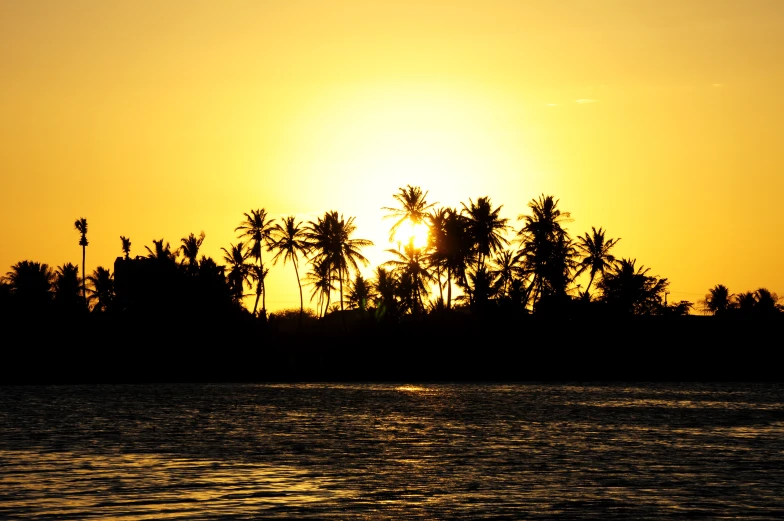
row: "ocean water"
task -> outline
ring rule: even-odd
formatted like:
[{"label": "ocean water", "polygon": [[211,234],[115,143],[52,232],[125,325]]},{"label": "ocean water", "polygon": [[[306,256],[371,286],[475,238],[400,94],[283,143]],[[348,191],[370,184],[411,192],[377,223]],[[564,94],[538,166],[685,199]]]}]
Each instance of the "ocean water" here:
[{"label": "ocean water", "polygon": [[784,386],[763,383],[667,384],[365,384],[205,384],[0,387],[0,519],[174,519],[193,520],[294,518],[329,519],[707,519],[762,520],[784,518]]}]

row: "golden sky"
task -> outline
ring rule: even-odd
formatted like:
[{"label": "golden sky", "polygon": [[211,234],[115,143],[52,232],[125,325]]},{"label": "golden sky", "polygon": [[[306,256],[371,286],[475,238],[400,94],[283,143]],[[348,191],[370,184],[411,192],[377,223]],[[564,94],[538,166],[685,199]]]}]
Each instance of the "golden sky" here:
[{"label": "golden sky", "polygon": [[[162,237],[175,247],[190,233],[206,232],[203,252],[220,260],[220,248],[238,242],[234,231],[246,211],[264,207],[274,218],[295,213],[305,221],[332,209],[357,218],[358,235],[377,244],[366,252],[374,266],[388,259],[387,221],[380,207],[394,205],[393,194],[408,183],[429,191],[429,201],[453,206],[488,195],[516,227],[529,201],[543,193],[557,196],[561,209],[573,213],[569,230],[574,237],[602,225],[610,237],[621,237],[615,256],[630,257],[670,281],[670,300],[698,300],[718,282],[737,292],[764,287],[784,295],[782,196],[784,192],[784,29],[784,2],[777,0],[365,1],[0,0],[0,243],[0,274],[20,260],[82,264],[76,217],[88,219],[87,271],[112,264],[121,251],[120,234],[132,239],[132,254],[146,254],[145,246]],[[272,268],[268,284],[267,308],[299,307],[292,266]]]}]

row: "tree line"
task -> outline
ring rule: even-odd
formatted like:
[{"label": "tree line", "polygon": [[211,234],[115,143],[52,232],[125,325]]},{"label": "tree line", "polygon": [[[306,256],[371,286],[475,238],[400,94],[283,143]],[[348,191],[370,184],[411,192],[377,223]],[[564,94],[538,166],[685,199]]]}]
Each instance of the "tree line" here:
[{"label": "tree line", "polygon": [[[85,273],[88,224],[81,216],[74,224],[82,251],[81,276],[77,265],[68,262],[54,268],[28,259],[15,263],[0,281],[0,298],[4,311],[109,314],[153,312],[163,310],[175,294],[188,300],[192,308],[207,312],[243,313],[267,321],[265,280],[272,265],[290,263],[299,290],[300,310],[279,312],[277,316],[297,315],[300,326],[304,317],[321,318],[346,308],[379,321],[402,321],[455,311],[483,314],[502,313],[544,315],[681,316],[690,314],[696,305],[686,300],[667,304],[668,279],[653,275],[634,258],[616,258],[612,251],[621,239],[608,237],[602,226],[572,238],[566,226],[572,220],[569,212],[560,210],[558,198],[543,194],[528,203],[528,212],[518,216],[516,228],[486,196],[454,208],[427,201],[428,192],[408,184],[393,195],[395,205],[381,208],[392,223],[389,240],[397,245],[384,251],[390,258],[375,268],[367,280],[359,270],[370,263],[361,251],[374,243],[356,236],[355,219],[331,210],[306,223],[291,216],[273,220],[263,207],[246,212],[235,229],[238,241],[223,248],[221,261],[200,254],[205,232],[184,236],[176,249],[162,239],[152,241],[145,255],[131,257],[131,239],[120,235],[121,256],[115,261],[114,270],[98,265],[89,276]],[[764,288],[735,295],[719,283],[697,304],[702,311],[717,316],[779,316],[783,309],[776,294]],[[425,245],[400,232],[407,225],[428,230]],[[309,301],[316,303],[316,312],[306,310],[303,286],[309,287]],[[252,310],[242,305],[247,296],[254,297]]]}]

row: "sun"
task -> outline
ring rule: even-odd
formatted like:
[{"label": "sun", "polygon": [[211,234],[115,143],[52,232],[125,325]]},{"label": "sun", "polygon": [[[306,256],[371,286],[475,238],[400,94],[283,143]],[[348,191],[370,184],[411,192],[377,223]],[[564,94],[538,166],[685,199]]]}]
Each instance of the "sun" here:
[{"label": "sun", "polygon": [[427,225],[423,223],[413,223],[410,219],[406,219],[397,229],[395,234],[394,241],[402,245],[407,245],[411,240],[415,249],[422,249],[426,247],[428,243],[429,233],[429,229]]}]

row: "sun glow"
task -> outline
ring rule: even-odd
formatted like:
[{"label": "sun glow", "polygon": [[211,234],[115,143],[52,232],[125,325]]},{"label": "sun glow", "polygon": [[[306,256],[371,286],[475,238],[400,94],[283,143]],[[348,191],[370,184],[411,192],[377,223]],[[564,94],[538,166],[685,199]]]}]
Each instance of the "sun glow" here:
[{"label": "sun glow", "polygon": [[397,229],[394,240],[401,245],[406,245],[410,242],[413,242],[414,248],[421,249],[427,246],[429,235],[429,229],[427,225],[423,223],[413,223],[410,219],[406,219]]}]

